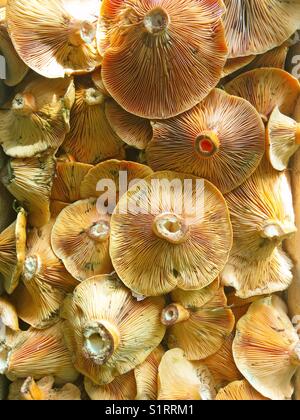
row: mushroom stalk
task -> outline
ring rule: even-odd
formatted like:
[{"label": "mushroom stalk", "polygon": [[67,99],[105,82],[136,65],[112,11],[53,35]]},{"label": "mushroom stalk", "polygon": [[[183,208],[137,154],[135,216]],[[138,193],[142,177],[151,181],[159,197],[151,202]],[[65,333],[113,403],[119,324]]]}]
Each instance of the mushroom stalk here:
[{"label": "mushroom stalk", "polygon": [[12,102],[12,110],[16,113],[23,115],[27,115],[32,113],[35,112],[36,108],[36,102],[35,98],[32,94],[28,93],[23,93],[25,94],[17,94],[14,98]]},{"label": "mushroom stalk", "polygon": [[88,21],[79,22],[81,21],[77,21],[73,23],[72,28],[70,32],[69,39],[70,44],[76,47],[78,47],[85,44],[91,44],[95,38],[96,32],[95,25]]},{"label": "mushroom stalk", "polygon": [[170,22],[170,18],[168,14],[163,8],[159,7],[155,7],[155,8],[148,12],[145,17],[144,20],[144,26],[145,28],[150,34],[155,35],[161,34],[163,32],[168,28]]},{"label": "mushroom stalk", "polygon": [[156,216],[153,222],[152,228],[153,232],[156,236],[169,242],[173,244],[180,244],[186,241],[188,236],[189,228],[184,219],[179,216],[175,214],[169,213],[164,213]]},{"label": "mushroom stalk", "polygon": [[190,315],[189,311],[181,305],[177,303],[173,303],[164,308],[161,315],[161,321],[164,325],[169,326],[174,325],[178,323],[186,321],[189,319]]},{"label": "mushroom stalk", "polygon": [[10,350],[4,341],[0,341],[0,374],[5,374],[7,370],[9,362]]},{"label": "mushroom stalk", "polygon": [[274,222],[270,221],[269,222],[265,224],[261,233],[262,237],[267,239],[281,242],[282,241],[290,236],[296,232],[297,230],[295,226],[281,226],[278,222]]},{"label": "mushroom stalk", "polygon": [[87,235],[93,240],[97,242],[100,242],[105,241],[109,238],[110,232],[110,228],[109,223],[101,220],[91,226],[87,231]]},{"label": "mushroom stalk", "polygon": [[33,279],[41,270],[42,264],[40,257],[37,255],[33,255],[35,256],[28,256],[25,260],[23,274],[23,278],[25,281],[29,281]]},{"label": "mushroom stalk", "polygon": [[195,151],[200,155],[203,157],[210,157],[214,155],[219,151],[220,145],[220,141],[218,136],[216,132],[211,130],[206,130],[208,131],[204,131],[198,135],[195,141]]},{"label": "mushroom stalk", "polygon": [[295,367],[296,366],[300,367],[300,341],[299,341],[296,346],[293,352],[292,357],[292,363]]}]

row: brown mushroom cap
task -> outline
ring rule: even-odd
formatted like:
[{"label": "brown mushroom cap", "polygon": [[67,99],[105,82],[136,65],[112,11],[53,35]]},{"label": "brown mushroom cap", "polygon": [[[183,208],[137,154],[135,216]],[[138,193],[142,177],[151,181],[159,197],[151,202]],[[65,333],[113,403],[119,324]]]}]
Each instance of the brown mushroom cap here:
[{"label": "brown mushroom cap", "polygon": [[136,382],[137,393],[134,400],[156,400],[158,391],[158,371],[159,365],[164,354],[164,350],[162,346],[159,346],[149,355],[145,361],[134,369],[134,374]]},{"label": "brown mushroom cap", "polygon": [[234,1],[230,0],[224,0],[226,8],[226,12],[223,18],[227,42],[229,50],[229,58],[245,56],[253,54],[261,54],[275,47],[280,45],[292,35],[299,28],[300,12],[300,5],[298,0],[285,1],[277,0],[261,0],[257,1],[249,0]]},{"label": "brown mushroom cap", "polygon": [[101,58],[97,51],[96,40],[97,22],[100,4],[99,0],[85,0],[83,8],[81,2],[74,0],[54,0],[43,2],[36,0],[29,0],[25,3],[21,0],[9,0],[7,6],[7,22],[10,35],[15,48],[22,60],[34,71],[48,78],[57,78],[76,73],[88,73],[101,64]]},{"label": "brown mushroom cap", "polygon": [[253,55],[250,56],[239,57],[231,58],[227,59],[226,63],[223,70],[222,77],[225,77],[231,75],[231,74],[236,72],[239,70],[241,70],[255,60],[255,56]]},{"label": "brown mushroom cap", "polygon": [[104,42],[99,41],[99,50],[104,52],[102,67],[102,74],[104,85],[113,98],[127,111],[144,118],[157,119],[169,118],[187,110],[203,99],[220,80],[227,54],[227,50],[221,18],[224,12],[223,2],[216,0],[204,0],[200,2],[193,0],[186,0],[183,6],[181,1],[152,0],[135,2],[134,6],[127,0],[112,2],[105,0],[102,4],[100,23],[105,33]]},{"label": "brown mushroom cap", "polygon": [[265,147],[265,129],[260,117],[255,108],[243,99],[231,96],[220,90],[216,89],[202,102],[192,109],[181,115],[169,120],[153,123],[154,138],[147,147],[146,154],[149,165],[155,170],[171,170],[188,173],[208,179],[223,193],[229,192],[241,184],[252,174],[259,164],[264,153]]},{"label": "brown mushroom cap", "polygon": [[259,393],[245,380],[240,381],[236,381],[231,383],[224,388],[219,391],[216,397],[216,400],[237,400],[241,401],[258,400],[270,400]]},{"label": "brown mushroom cap", "polygon": [[136,384],[133,370],[129,372],[115,378],[110,384],[104,385],[97,385],[87,377],[84,378],[84,386],[87,393],[91,400],[99,401],[104,400],[116,401],[121,400],[134,400],[136,393]]}]

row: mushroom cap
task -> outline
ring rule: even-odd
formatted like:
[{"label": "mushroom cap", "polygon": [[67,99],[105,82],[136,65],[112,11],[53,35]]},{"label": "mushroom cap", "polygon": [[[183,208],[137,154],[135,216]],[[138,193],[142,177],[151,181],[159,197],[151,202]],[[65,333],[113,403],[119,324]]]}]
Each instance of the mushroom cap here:
[{"label": "mushroom cap", "polygon": [[30,225],[37,227],[41,227],[48,223],[50,219],[50,198],[55,167],[55,159],[51,153],[46,153],[39,157],[34,157],[23,159],[11,159],[2,172],[1,177],[2,182],[8,190],[26,210],[28,213],[28,221]]},{"label": "mushroom cap", "polygon": [[280,45],[292,35],[299,28],[300,12],[300,5],[298,0],[285,1],[277,0],[262,0],[258,1],[248,0],[235,1],[225,0],[226,12],[223,19],[229,52],[229,58],[245,56],[253,54],[261,54],[275,47]]},{"label": "mushroom cap", "polygon": [[270,115],[277,105],[282,113],[289,116],[293,114],[297,100],[300,94],[300,85],[297,79],[283,70],[275,68],[260,68],[244,73],[225,85],[225,90],[230,94],[242,97],[250,102],[257,110],[265,122],[267,121]]},{"label": "mushroom cap", "polygon": [[268,398],[264,397],[259,393],[245,380],[237,381],[231,383],[219,391],[216,397],[216,400],[237,400],[241,401],[258,400],[269,400]]},{"label": "mushroom cap", "polygon": [[154,135],[146,150],[146,155],[149,165],[155,170],[171,170],[188,173],[208,179],[223,193],[229,192],[241,184],[252,174],[259,164],[265,151],[265,129],[260,117],[255,108],[243,99],[229,95],[218,89],[214,89],[206,99],[195,107],[180,116],[164,121],[158,121],[153,124],[153,131]]},{"label": "mushroom cap", "polygon": [[80,189],[80,194],[82,198],[99,197],[105,192],[103,187],[99,188],[99,182],[109,180],[113,181],[116,190],[116,194],[121,196],[128,191],[128,186],[131,187],[142,179],[143,179],[153,174],[152,169],[145,165],[134,162],[126,161],[120,161],[115,159],[113,160],[108,160],[97,165],[90,169],[90,170],[82,181]]},{"label": "mushroom cap", "polygon": [[137,400],[156,400],[158,391],[158,368],[162,358],[165,352],[162,346],[158,346],[147,358],[145,361],[134,369],[134,374],[136,382],[137,393],[134,399]]},{"label": "mushroom cap", "polygon": [[[13,331],[17,331],[19,330],[19,326],[18,315],[15,308],[10,301],[3,297],[0,297],[0,341],[2,337],[2,328],[5,330],[8,328]],[[5,331],[4,332],[5,335]]]},{"label": "mushroom cap", "polygon": [[167,328],[166,341],[169,348],[174,348],[178,347],[184,350],[185,356],[190,360],[200,360],[208,357],[217,352],[225,342],[226,338],[232,331],[234,327],[234,317],[231,310],[226,308],[227,302],[223,287],[216,287],[212,284],[206,288],[196,291],[183,291],[179,289],[175,290],[171,293],[171,300],[183,306],[189,313],[189,319],[176,323]]},{"label": "mushroom cap", "polygon": [[293,393],[293,387],[291,383],[291,379],[295,373],[300,362],[299,353],[299,338],[290,320],[287,315],[287,309],[283,301],[278,297],[274,295],[254,302],[250,307],[246,315],[237,323],[237,333],[234,340],[233,349],[234,358],[238,368],[251,385],[260,393],[264,396],[273,400],[279,400],[290,399]]},{"label": "mushroom cap", "polygon": [[66,136],[63,146],[64,150],[74,156],[77,161],[91,164],[95,164],[106,159],[119,156],[122,145],[121,139],[115,134],[108,121],[105,112],[105,104],[108,98],[101,90],[97,88],[89,77],[82,77],[77,79],[76,86],[75,102],[70,115],[70,131]]},{"label": "mushroom cap", "polygon": [[289,40],[283,43],[283,44],[255,57],[255,59],[247,66],[247,70],[262,68],[278,68],[284,70],[286,62],[287,56],[290,46]]},{"label": "mushroom cap", "polygon": [[151,352],[160,344],[165,332],[165,328],[160,321],[160,313],[164,305],[164,299],[160,297],[144,299],[138,303],[129,290],[123,286],[120,281],[110,275],[104,275],[91,278],[81,283],[65,301],[61,313],[62,318],[67,320],[64,324],[64,330],[66,341],[75,358],[74,363],[77,370],[99,385],[106,385],[111,383],[115,377],[125,374],[145,361]]},{"label": "mushroom cap", "polygon": [[26,256],[20,282],[18,286],[10,298],[15,305],[19,318],[35,328],[44,328],[56,322],[57,322],[59,309],[67,293],[71,293],[78,283],[66,270],[62,262],[56,256],[52,250],[51,245],[51,233],[54,222],[52,219],[47,225],[40,229],[34,228],[28,233]]},{"label": "mushroom cap", "polygon": [[101,58],[97,50],[96,40],[97,22],[100,4],[100,0],[85,0],[83,5],[80,0],[54,0],[43,2],[36,0],[29,0],[25,3],[21,0],[9,0],[7,4],[7,22],[10,35],[15,48],[21,58],[31,69],[47,78],[61,78],[71,74],[78,74],[91,72],[101,64]]},{"label": "mushroom cap", "polygon": [[136,293],[146,296],[166,294],[176,288],[187,290],[193,290],[202,288],[213,282],[226,263],[232,244],[232,234],[228,211],[223,197],[220,193],[210,182],[186,175],[172,172],[160,172],[148,177],[130,189],[120,200],[113,214],[111,222],[111,232],[110,253],[114,267],[122,281]]},{"label": "mushroom cap", "polygon": [[251,56],[236,57],[227,59],[226,63],[223,70],[222,77],[225,77],[230,75],[238,71],[238,70],[242,70],[248,65],[252,62],[253,62],[256,56],[254,55],[249,55]]},{"label": "mushroom cap", "polygon": [[0,234],[0,274],[3,281],[4,288],[8,294],[11,294],[15,289],[17,287],[25,259],[26,239],[26,215],[24,209],[19,210],[16,221],[12,224]]},{"label": "mushroom cap", "polygon": [[29,76],[21,85],[16,88],[16,95],[6,105],[6,110],[0,110],[0,141],[6,154],[13,157],[24,158],[35,156],[50,149],[54,150],[58,149],[63,142],[66,134],[69,130],[69,112],[74,100],[74,87],[72,79],[61,79],[49,80],[39,76],[35,77]]},{"label": "mushroom cap", "polygon": [[102,76],[105,87],[120,106],[130,113],[149,119],[165,119],[179,114],[189,109],[203,99],[220,80],[227,55],[227,50],[221,18],[224,12],[224,6],[221,0],[186,0],[183,6],[182,1],[156,0],[141,0],[134,2],[130,0],[114,1],[103,0],[100,22],[104,35],[104,43],[100,38],[98,49],[104,52],[102,67]]},{"label": "mushroom cap", "polygon": [[299,148],[300,144],[300,127],[295,120],[282,114],[277,106],[272,113],[269,120],[266,133],[267,133],[268,157],[274,169],[281,171],[287,169],[291,158]]},{"label": "mushroom cap", "polygon": [[102,385],[97,385],[91,380],[87,377],[84,378],[84,386],[86,391],[88,395],[91,400],[108,400],[112,401],[125,400],[134,400],[136,393],[136,384],[133,370],[115,378],[110,384]]},{"label": "mushroom cap", "polygon": [[53,227],[51,238],[52,248],[57,257],[62,260],[66,268],[73,277],[79,281],[82,281],[95,275],[111,273],[113,270],[109,254],[110,224],[110,215],[99,207],[95,198],[78,201],[64,208],[58,216]]}]

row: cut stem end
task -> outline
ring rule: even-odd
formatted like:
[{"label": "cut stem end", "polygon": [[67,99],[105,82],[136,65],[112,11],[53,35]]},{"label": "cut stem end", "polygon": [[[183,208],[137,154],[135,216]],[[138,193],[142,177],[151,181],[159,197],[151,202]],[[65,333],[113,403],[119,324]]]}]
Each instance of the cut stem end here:
[{"label": "cut stem end", "polygon": [[160,34],[165,31],[168,27],[170,22],[170,19],[168,14],[163,8],[159,7],[156,7],[147,13],[144,19],[144,26],[147,31],[151,34],[156,35]]},{"label": "cut stem end", "polygon": [[198,154],[202,157],[211,157],[215,155],[219,150],[220,146],[220,142],[217,134],[213,131],[207,131],[198,135],[195,141],[195,149],[197,153]]},{"label": "cut stem end", "polygon": [[181,305],[177,303],[173,303],[164,308],[161,315],[161,321],[163,325],[170,326],[185,321],[189,319],[190,315],[189,311]]},{"label": "cut stem end", "polygon": [[185,242],[187,239],[189,231],[189,228],[185,221],[181,217],[171,213],[165,213],[159,215],[155,217],[152,228],[153,232],[156,236],[169,242],[175,244],[179,244]]}]

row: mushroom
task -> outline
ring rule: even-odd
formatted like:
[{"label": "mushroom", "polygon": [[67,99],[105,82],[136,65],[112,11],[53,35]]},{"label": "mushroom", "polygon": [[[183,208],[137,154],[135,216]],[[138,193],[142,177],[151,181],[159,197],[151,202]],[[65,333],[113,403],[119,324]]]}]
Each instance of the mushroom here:
[{"label": "mushroom", "polygon": [[134,400],[156,400],[158,391],[158,371],[159,365],[164,354],[163,346],[159,346],[154,350],[152,352],[143,363],[135,368],[134,372],[136,383],[137,393]]},{"label": "mushroom", "polygon": [[104,275],[91,278],[81,283],[69,297],[64,302],[61,313],[62,318],[66,320],[64,324],[64,335],[69,348],[74,355],[74,364],[77,370],[86,376],[96,384],[101,385],[110,384],[115,378],[128,372],[145,361],[151,352],[160,344],[165,332],[165,328],[160,322],[160,313],[164,305],[164,299],[160,297],[146,299],[140,302],[136,301],[129,290],[125,288],[119,280],[110,275]]},{"label": "mushroom", "polygon": [[7,293],[11,294],[14,291],[18,284],[25,260],[26,236],[26,215],[24,209],[19,210],[16,221],[12,224],[0,234],[0,276],[3,282],[4,287]]},{"label": "mushroom", "polygon": [[235,287],[237,296],[244,299],[252,296],[268,294],[287,289],[292,280],[292,263],[290,259],[282,250],[282,242],[296,232],[291,190],[289,182],[285,173],[275,171],[265,158],[255,173],[241,186],[227,195],[226,200],[230,211],[233,230],[233,246],[227,263],[221,275],[223,285]]},{"label": "mushroom", "polygon": [[184,352],[188,360],[200,360],[210,356],[218,351],[234,328],[234,317],[231,310],[226,308],[227,302],[223,287],[219,287],[219,280],[217,280],[209,286],[203,289],[194,291],[183,291],[179,289],[175,290],[171,293],[171,303],[162,310],[161,319],[162,323],[167,326],[166,342],[169,348],[181,348]]},{"label": "mushroom", "polygon": [[204,0],[200,2],[193,0],[186,0],[183,6],[181,1],[166,2],[162,0],[138,1],[133,6],[125,0],[112,2],[103,0],[100,21],[102,36],[99,37],[99,51],[104,53],[102,65],[102,75],[104,86],[120,106],[130,113],[149,119],[163,119],[172,117],[189,109],[205,98],[210,91],[219,82],[227,56],[227,48],[221,18],[225,10],[222,2],[218,0]]},{"label": "mushroom", "polygon": [[19,318],[35,328],[44,328],[49,326],[54,323],[59,319],[58,315],[59,309],[67,293],[71,293],[78,283],[66,270],[62,262],[56,256],[52,250],[50,239],[54,220],[51,220],[49,223],[40,229],[34,228],[28,233],[26,256],[19,284],[10,298],[15,305]]},{"label": "mushroom", "polygon": [[260,400],[270,400],[264,397],[259,393],[245,380],[237,381],[231,383],[219,391],[216,397],[216,400],[237,400],[241,401]]},{"label": "mushroom", "polygon": [[15,308],[7,298],[0,297],[0,344],[3,340],[5,341],[10,340],[17,331],[19,331],[19,326],[18,315]]},{"label": "mushroom", "polygon": [[111,273],[113,269],[109,253],[110,227],[110,215],[97,205],[97,200],[93,198],[78,201],[64,208],[58,216],[53,227],[51,238],[52,248],[57,257],[62,260],[69,273],[78,281],[82,281],[96,275]]},{"label": "mushroom", "polygon": [[226,12],[223,18],[226,36],[229,52],[229,58],[261,54],[271,49],[280,45],[292,35],[299,28],[300,12],[300,5],[298,0],[285,1],[277,0],[272,0],[272,4],[267,0],[254,1],[252,0],[242,0],[238,1],[224,0],[226,8]]},{"label": "mushroom", "polygon": [[30,75],[23,84],[16,88],[17,94],[6,105],[6,109],[0,110],[0,140],[6,154],[16,158],[23,158],[32,157],[48,150],[56,151],[62,143],[66,134],[69,130],[69,112],[74,100],[74,87],[72,79],[58,79],[50,81],[39,76],[33,77]]},{"label": "mushroom", "polygon": [[9,0],[7,6],[7,23],[10,36],[17,52],[23,61],[36,72],[47,78],[62,78],[71,74],[78,74],[91,72],[101,64],[101,58],[97,51],[96,38],[97,26],[100,4],[100,0],[85,0],[84,4],[79,0],[56,0],[44,2],[37,0],[29,0],[25,3],[21,0]]},{"label": "mushroom", "polygon": [[160,172],[148,177],[130,189],[123,195],[113,213],[111,223],[111,230],[110,253],[113,265],[120,279],[134,292],[146,296],[155,296],[168,293],[176,288],[187,290],[196,290],[207,286],[215,280],[227,261],[232,243],[232,231],[227,207],[224,198],[220,193],[210,182],[190,176],[173,172]]},{"label": "mushroom", "polygon": [[97,385],[87,377],[85,377],[84,382],[84,386],[86,391],[88,395],[91,400],[108,400],[112,401],[125,400],[134,400],[136,393],[136,384],[133,370],[115,378],[111,383],[104,385]]},{"label": "mushroom", "polygon": [[171,170],[188,173],[208,179],[223,193],[229,192],[244,182],[254,171],[261,161],[265,148],[265,129],[260,117],[256,110],[247,101],[227,94],[217,88],[202,102],[188,112],[172,119],[155,122],[153,126],[154,135],[146,150],[146,155],[149,165],[155,170]]},{"label": "mushroom", "polygon": [[274,295],[254,302],[250,307],[246,315],[237,323],[237,333],[233,345],[233,350],[234,358],[238,368],[251,385],[260,393],[265,397],[275,400],[291,399],[294,390],[291,380],[300,364],[300,342],[296,331],[287,315],[287,309],[285,304],[278,296]]},{"label": "mushroom", "polygon": [[248,65],[252,62],[253,62],[256,56],[254,55],[249,55],[251,56],[236,57],[227,59],[226,63],[223,69],[222,77],[226,77],[238,71],[238,70],[242,70]]}]

